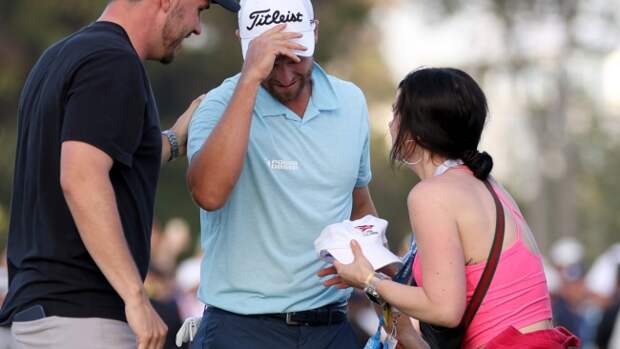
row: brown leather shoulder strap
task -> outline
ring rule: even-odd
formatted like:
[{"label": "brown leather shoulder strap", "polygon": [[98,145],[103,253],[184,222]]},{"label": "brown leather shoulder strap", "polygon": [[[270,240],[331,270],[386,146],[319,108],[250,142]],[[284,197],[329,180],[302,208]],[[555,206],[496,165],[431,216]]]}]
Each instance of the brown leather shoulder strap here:
[{"label": "brown leather shoulder strap", "polygon": [[504,239],[505,227],[505,220],[503,207],[497,195],[489,181],[487,180],[483,182],[493,197],[496,208],[496,226],[494,240],[483,272],[477,286],[462,318],[460,326],[467,329],[479,308],[488,290],[492,280],[500,258]]}]

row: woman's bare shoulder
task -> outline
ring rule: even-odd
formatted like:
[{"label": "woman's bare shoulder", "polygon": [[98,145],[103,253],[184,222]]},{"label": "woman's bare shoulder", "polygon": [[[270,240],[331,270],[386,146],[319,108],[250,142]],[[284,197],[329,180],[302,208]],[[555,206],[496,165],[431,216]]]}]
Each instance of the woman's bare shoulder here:
[{"label": "woman's bare shoulder", "polygon": [[448,203],[453,203],[467,197],[471,192],[472,186],[476,181],[474,178],[465,174],[453,174],[449,173],[445,175],[433,177],[420,181],[417,185],[413,187],[408,196],[408,202],[413,203],[417,200],[429,200],[427,199],[437,200]]}]

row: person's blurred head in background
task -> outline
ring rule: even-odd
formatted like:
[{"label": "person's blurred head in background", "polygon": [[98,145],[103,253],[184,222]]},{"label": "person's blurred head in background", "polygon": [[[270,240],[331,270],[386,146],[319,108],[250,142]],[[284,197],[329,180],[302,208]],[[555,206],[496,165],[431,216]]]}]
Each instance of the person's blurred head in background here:
[{"label": "person's blurred head in background", "polygon": [[574,264],[579,264],[583,262],[584,250],[583,246],[580,241],[572,237],[564,237],[556,241],[551,247],[549,255],[553,264],[557,269],[561,270]]},{"label": "person's blurred head in background", "polygon": [[174,274],[165,273],[152,265],[149,268],[144,284],[149,298],[159,301],[164,302],[168,301],[172,299],[176,288]]},{"label": "person's blurred head in background", "polygon": [[606,307],[612,302],[617,291],[617,286],[618,282],[616,273],[620,264],[620,243],[616,243],[606,250],[603,254],[596,258],[586,276],[585,282],[588,289],[593,295],[596,302],[602,307]]},{"label": "person's blurred head in background", "polygon": [[557,285],[550,284],[550,292],[564,298],[572,303],[577,303],[585,297],[585,293],[584,280],[585,272],[583,264],[584,248],[581,242],[572,237],[563,237],[554,242],[549,251],[549,256],[552,264],[552,268],[557,272]]},{"label": "person's blurred head in background", "polygon": [[200,277],[201,255],[197,255],[182,262],[179,266],[176,272],[176,281],[178,289],[178,296],[177,301],[181,315],[184,318],[201,315],[205,306],[197,297],[197,291],[200,284]]},{"label": "person's blurred head in background", "polygon": [[177,256],[179,255],[188,249],[191,241],[190,228],[189,224],[183,218],[173,218],[166,223],[164,230],[163,242],[167,249],[173,254]]},{"label": "person's blurred head in background", "polygon": [[151,264],[163,272],[170,274],[174,273],[177,264],[178,258],[190,248],[191,240],[191,236],[189,224],[184,220],[180,218],[173,218],[166,223],[161,233],[158,225],[154,225],[151,239],[152,245]]}]

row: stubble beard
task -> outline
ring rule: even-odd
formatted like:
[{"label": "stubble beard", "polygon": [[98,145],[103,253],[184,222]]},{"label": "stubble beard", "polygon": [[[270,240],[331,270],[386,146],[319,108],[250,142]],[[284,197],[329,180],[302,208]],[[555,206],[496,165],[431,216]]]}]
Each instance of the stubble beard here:
[{"label": "stubble beard", "polygon": [[175,58],[178,48],[182,43],[182,41],[189,35],[182,35],[178,33],[175,29],[175,23],[179,23],[182,22],[183,16],[181,10],[176,6],[171,12],[169,16],[164,25],[162,32],[162,40],[165,52],[164,51],[164,56],[160,59],[160,63],[167,65],[173,62]]},{"label": "stubble beard", "polygon": [[306,76],[300,76],[297,86],[294,90],[286,92],[279,92],[276,87],[272,84],[268,82],[264,86],[269,93],[276,99],[283,104],[293,101],[300,97],[306,88],[310,88],[312,83],[311,76],[311,70]]}]

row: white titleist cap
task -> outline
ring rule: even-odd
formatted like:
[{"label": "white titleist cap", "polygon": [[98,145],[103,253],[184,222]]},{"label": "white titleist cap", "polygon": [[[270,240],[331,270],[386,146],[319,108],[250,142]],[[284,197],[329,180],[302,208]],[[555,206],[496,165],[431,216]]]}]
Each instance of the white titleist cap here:
[{"label": "white titleist cap", "polygon": [[293,41],[306,47],[307,51],[293,51],[297,56],[309,57],[313,56],[315,47],[315,37],[314,33],[315,21],[313,8],[310,0],[242,0],[240,4],[241,8],[238,14],[239,30],[242,46],[243,59],[245,59],[250,42],[257,36],[279,24],[286,23],[286,32],[298,32],[304,35],[300,38]]},{"label": "white titleist cap", "polygon": [[360,219],[353,221],[346,220],[340,223],[332,224],[326,227],[321,233],[314,243],[316,251],[320,258],[328,262],[332,262],[334,258],[340,262],[346,264],[353,263],[354,257],[350,245],[351,240],[355,239],[359,244],[365,257],[369,260],[375,270],[394,263],[402,264],[400,258],[388,250],[385,246],[387,242],[385,233],[388,223],[388,221],[368,215]]}]

